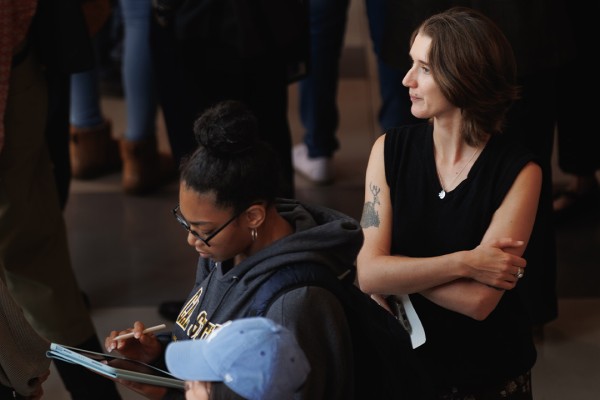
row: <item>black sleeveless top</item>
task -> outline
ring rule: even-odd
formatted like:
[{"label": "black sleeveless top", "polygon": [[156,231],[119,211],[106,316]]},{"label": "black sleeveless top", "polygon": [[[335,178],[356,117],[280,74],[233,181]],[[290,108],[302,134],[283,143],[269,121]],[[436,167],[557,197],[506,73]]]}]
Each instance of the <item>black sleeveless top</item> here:
[{"label": "black sleeveless top", "polygon": [[[386,135],[384,152],[386,179],[389,186],[393,215],[391,253],[415,257],[431,257],[474,248],[478,246],[496,210],[500,205],[522,168],[535,158],[526,149],[502,136],[492,136],[471,169],[468,177],[442,199],[437,195],[442,188],[437,174],[434,156],[432,124],[425,123],[390,129]],[[423,324],[427,338],[426,343],[416,350],[440,389],[464,385],[474,386],[495,384],[520,375],[531,369],[535,362],[536,352],[532,338],[529,318],[517,290],[513,289],[505,292],[495,310],[482,322],[436,305],[419,294],[409,295]]]}]

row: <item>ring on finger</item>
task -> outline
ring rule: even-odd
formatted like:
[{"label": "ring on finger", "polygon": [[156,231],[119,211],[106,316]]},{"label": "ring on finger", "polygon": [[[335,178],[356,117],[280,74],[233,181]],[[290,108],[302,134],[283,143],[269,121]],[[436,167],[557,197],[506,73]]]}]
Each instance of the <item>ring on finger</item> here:
[{"label": "ring on finger", "polygon": [[515,275],[516,278],[519,279],[523,277],[524,276],[524,272],[521,267],[518,267],[518,270],[516,274]]}]

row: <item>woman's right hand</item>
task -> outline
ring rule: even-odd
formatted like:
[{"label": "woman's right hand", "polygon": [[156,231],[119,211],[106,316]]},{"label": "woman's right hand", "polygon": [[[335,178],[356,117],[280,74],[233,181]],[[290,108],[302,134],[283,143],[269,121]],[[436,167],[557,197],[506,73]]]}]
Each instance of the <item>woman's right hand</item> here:
[{"label": "woman's right hand", "polygon": [[482,243],[474,249],[466,253],[465,263],[468,268],[466,276],[481,283],[495,288],[507,290],[513,289],[518,281],[517,276],[519,272],[524,273],[526,266],[526,260],[518,255],[513,254],[508,250],[518,248],[524,245],[523,241],[506,238],[488,241]]},{"label": "woman's right hand", "polygon": [[[151,333],[143,333],[145,327],[142,322],[136,321],[133,327],[120,331],[112,331],[109,336],[105,338],[105,347],[108,352],[116,350],[122,355],[128,358],[146,363],[151,363],[159,357],[163,351],[163,347],[156,337]],[[134,336],[133,338],[114,340],[114,338],[120,335],[133,332]]]}]

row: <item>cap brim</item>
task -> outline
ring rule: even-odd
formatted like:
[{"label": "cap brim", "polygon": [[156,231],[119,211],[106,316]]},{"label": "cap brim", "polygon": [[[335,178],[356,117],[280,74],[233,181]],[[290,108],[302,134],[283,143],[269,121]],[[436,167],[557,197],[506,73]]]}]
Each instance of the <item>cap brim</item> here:
[{"label": "cap brim", "polygon": [[221,381],[224,379],[215,372],[207,361],[204,355],[204,348],[207,343],[205,340],[185,340],[170,343],[166,350],[165,360],[169,372],[179,379],[194,381]]}]

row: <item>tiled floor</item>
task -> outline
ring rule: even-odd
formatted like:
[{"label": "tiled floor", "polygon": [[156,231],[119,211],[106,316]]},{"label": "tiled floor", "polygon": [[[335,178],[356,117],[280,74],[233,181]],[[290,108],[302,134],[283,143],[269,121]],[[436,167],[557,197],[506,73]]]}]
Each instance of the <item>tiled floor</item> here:
[{"label": "tiled floor", "polygon": [[[140,198],[124,196],[120,189],[120,173],[92,181],[73,181],[70,199],[65,213],[74,268],[82,288],[90,296],[93,317],[100,337],[104,337],[110,330],[127,327],[136,319],[152,324],[163,322],[156,310],[161,301],[182,299],[190,289],[195,270],[196,254],[185,242],[185,236],[173,219],[170,211],[177,199],[177,184],[173,183],[152,196]],[[559,268],[558,289],[560,297],[559,318],[546,327],[546,338],[539,348],[539,358],[533,372],[535,400],[594,400],[600,398],[600,265],[600,207],[594,211],[557,228]],[[352,0],[339,91],[340,119],[339,136],[342,147],[335,157],[336,181],[332,186],[314,186],[300,177],[296,178],[297,197],[302,200],[324,204],[359,218],[363,201],[363,177],[369,151],[374,138],[380,133],[375,121],[378,104],[378,91],[362,1]],[[104,102],[105,112],[113,121],[117,135],[124,130],[125,108],[123,100],[106,98]],[[54,372],[45,386],[46,398],[53,400],[66,400],[70,398]],[[300,140],[302,130],[297,117],[296,86],[290,87],[290,119],[296,143]],[[138,395],[123,389],[124,400],[142,399]],[[556,170],[555,179],[558,185],[563,183],[566,177]],[[159,137],[161,147],[168,149],[162,128]]]}]

